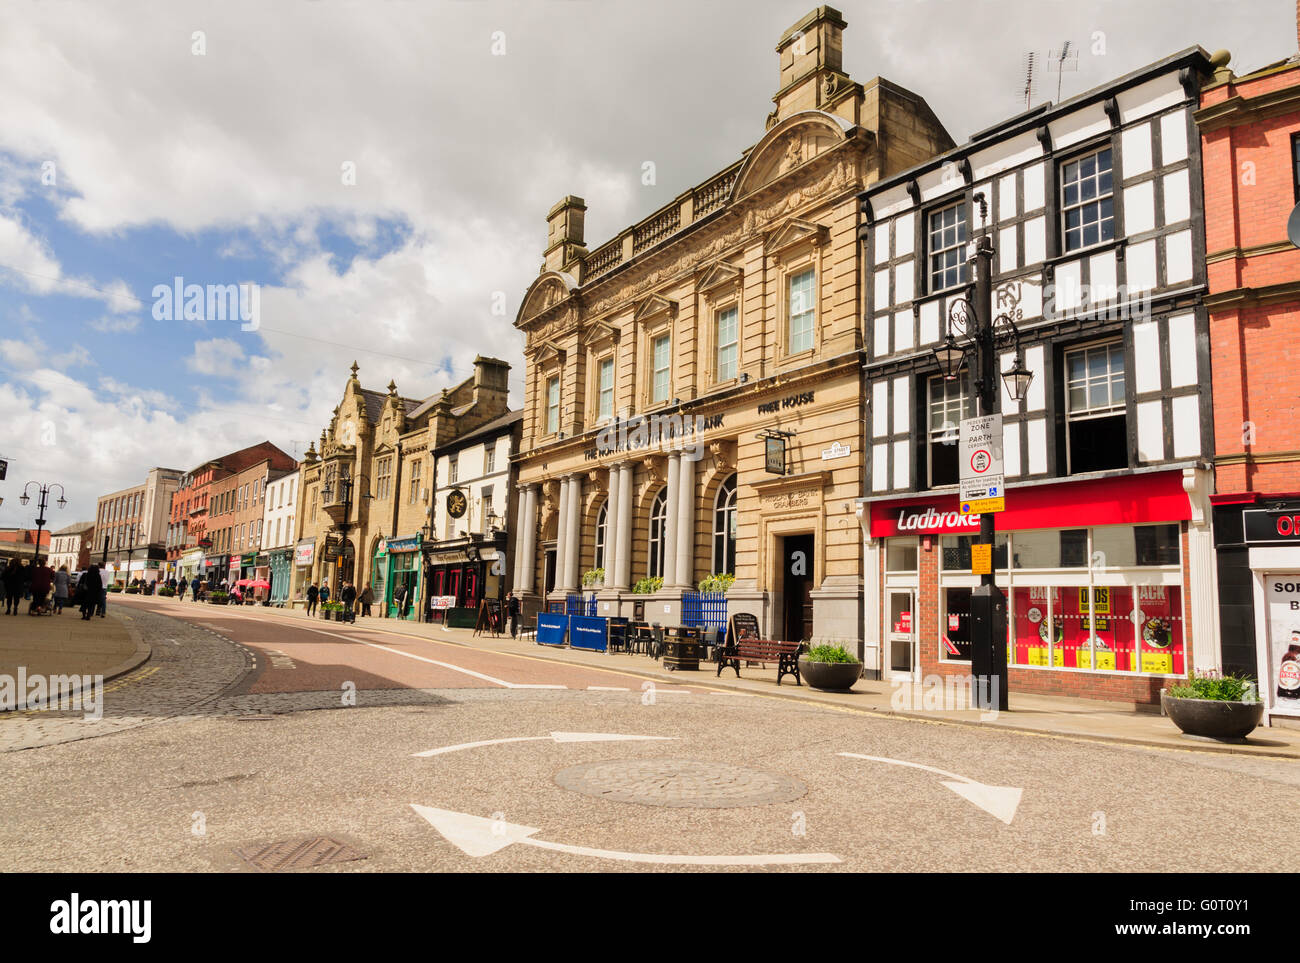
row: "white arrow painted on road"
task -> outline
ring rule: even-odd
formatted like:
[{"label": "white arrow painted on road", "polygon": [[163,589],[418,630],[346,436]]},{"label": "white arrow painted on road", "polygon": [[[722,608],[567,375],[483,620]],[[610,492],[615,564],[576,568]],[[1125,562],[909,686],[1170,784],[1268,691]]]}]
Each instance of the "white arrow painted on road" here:
[{"label": "white arrow painted on road", "polygon": [[491,745],[520,742],[549,740],[558,743],[621,741],[671,740],[678,737],[601,733],[552,732],[548,736],[514,737],[480,741],[437,748],[413,754],[417,757],[428,757],[468,749]]},{"label": "white arrow painted on road", "polygon": [[424,818],[447,840],[469,856],[484,857],[516,843],[554,851],[617,861],[677,865],[787,865],[813,863],[840,863],[839,857],[829,853],[800,853],[744,855],[703,855],[639,853],[599,849],[564,844],[530,838],[541,829],[414,804],[410,806]]},{"label": "white arrow painted on road", "polygon": [[918,763],[885,757],[879,757],[841,751],[841,756],[925,770],[947,777],[952,781],[943,781],[943,785],[1008,825],[1012,823],[1023,792],[1021,788],[994,786],[981,783],[970,778]]}]

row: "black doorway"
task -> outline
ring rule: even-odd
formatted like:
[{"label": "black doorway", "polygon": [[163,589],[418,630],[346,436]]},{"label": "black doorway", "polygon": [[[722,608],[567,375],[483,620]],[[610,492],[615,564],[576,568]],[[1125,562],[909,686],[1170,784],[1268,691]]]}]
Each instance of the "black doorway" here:
[{"label": "black doorway", "polygon": [[811,639],[813,631],[813,601],[811,595],[814,576],[814,536],[810,534],[786,536],[782,539],[783,573],[783,641],[803,641]]}]

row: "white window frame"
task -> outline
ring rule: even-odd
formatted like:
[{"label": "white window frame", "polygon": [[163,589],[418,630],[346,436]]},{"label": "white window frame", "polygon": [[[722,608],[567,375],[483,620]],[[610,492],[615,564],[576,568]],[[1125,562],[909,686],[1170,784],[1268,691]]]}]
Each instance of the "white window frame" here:
[{"label": "white window frame", "polygon": [[[973,386],[967,374],[964,372],[951,382],[940,375],[931,376],[927,382],[926,405],[926,486],[933,489],[933,451],[936,444],[958,445],[961,419],[975,415],[975,400]],[[941,386],[943,393],[942,399],[936,404],[936,385]],[[936,427],[934,423],[936,412],[943,414],[944,420]],[[956,421],[951,417],[955,412],[957,416]]]},{"label": "white window frame", "polygon": [[558,375],[553,375],[545,380],[544,386],[545,394],[544,402],[545,408],[545,435],[554,435],[558,433],[560,420],[560,379]]},{"label": "white window frame", "polygon": [[[817,287],[817,272],[816,265],[810,262],[793,269],[785,275],[786,333],[786,355],[796,355],[811,351],[816,347]],[[810,276],[810,302],[806,308],[796,314],[794,307],[794,283],[807,275]],[[800,320],[801,327],[806,320],[806,330],[800,330],[800,346],[796,346],[795,335],[796,318]],[[801,343],[805,336],[807,341],[806,346]]]},{"label": "white window frame", "polygon": [[[725,572],[734,576],[737,535],[737,504],[738,474],[734,473],[724,479],[715,495],[713,517],[712,562],[710,574],[719,574]],[[719,539],[723,545],[723,558],[719,558]],[[726,557],[729,553],[731,557],[730,570],[726,565]]]},{"label": "white window frame", "polygon": [[665,541],[667,518],[667,486],[663,486],[652,500],[649,515],[647,566],[647,577],[664,576],[665,567]]},{"label": "white window frame", "polygon": [[[1114,162],[1115,158],[1113,145],[1108,143],[1062,161],[1059,167],[1060,224],[1062,253],[1072,253],[1085,250],[1114,241],[1117,235],[1115,176]],[[1085,212],[1095,207],[1096,213],[1097,240],[1088,244],[1084,239],[1085,221],[1080,213],[1079,240],[1078,245],[1071,246],[1068,217],[1071,212]],[[1071,165],[1081,165],[1088,159],[1099,159],[1104,152],[1110,154],[1110,168],[1105,172],[1099,171],[1094,163],[1094,173],[1090,175],[1080,175],[1076,181],[1067,181],[1067,171]],[[1102,217],[1102,202],[1108,198],[1111,202],[1110,218]],[[1067,192],[1071,184],[1077,188],[1078,194],[1073,203],[1067,202]],[[1103,192],[1101,185],[1104,173],[1110,173],[1110,189]],[[1085,200],[1082,195],[1085,188],[1090,183],[1097,193]],[[1104,237],[1104,224],[1110,220],[1111,237]]]},{"label": "white window frame", "polygon": [[[597,378],[597,413],[598,419],[603,420],[612,418],[614,414],[616,372],[614,358],[611,354],[599,359],[596,364]],[[606,370],[608,370],[608,384],[606,384]]]},{"label": "white window frame", "polygon": [[[967,282],[967,265],[964,253],[969,241],[969,226],[965,198],[928,211],[925,219],[926,241],[926,262],[927,293],[936,293],[964,286]],[[941,224],[936,232],[933,219],[942,217],[949,212],[957,212],[952,227]],[[946,263],[951,254],[956,254],[957,281],[944,284],[947,274],[954,269]],[[936,269],[935,258],[942,258],[945,263]],[[951,243],[947,243],[949,230],[955,232]]]},{"label": "white window frame", "polygon": [[[661,404],[670,400],[672,392],[672,340],[671,331],[653,334],[650,339],[650,369],[651,373],[649,399],[651,404]],[[664,354],[662,368],[658,354],[661,343],[664,347]],[[662,388],[660,381],[662,374]]]},{"label": "white window frame", "polygon": [[[714,379],[716,383],[723,383],[735,379],[739,372],[739,304],[732,303],[715,311],[714,319]],[[731,328],[729,340],[724,340],[724,324],[729,320]],[[723,352],[730,350],[730,359],[724,361]]]}]

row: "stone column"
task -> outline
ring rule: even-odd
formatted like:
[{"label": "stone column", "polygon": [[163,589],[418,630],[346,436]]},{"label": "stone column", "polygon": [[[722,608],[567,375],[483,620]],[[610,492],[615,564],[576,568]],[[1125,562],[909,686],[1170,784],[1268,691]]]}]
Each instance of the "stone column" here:
[{"label": "stone column", "polygon": [[677,506],[679,495],[680,471],[680,453],[673,452],[668,457],[668,474],[663,537],[664,557],[663,583],[665,587],[676,584],[677,522]]},{"label": "stone column", "polygon": [[686,451],[679,455],[678,499],[676,503],[668,506],[669,515],[676,513],[676,545],[675,584],[685,588],[695,588],[693,583],[695,542],[694,537],[695,503],[695,488],[694,461]]},{"label": "stone column", "polygon": [[581,554],[580,550],[582,507],[582,484],[581,475],[575,474],[569,478],[570,484],[569,515],[567,531],[566,548],[567,568],[565,576],[565,590],[571,592],[580,591],[580,564]]},{"label": "stone column", "polygon": [[516,518],[514,523],[515,543],[516,548],[513,567],[512,584],[515,591],[520,593],[524,591],[525,571],[524,567],[523,536],[526,524],[526,497],[527,487],[519,484],[516,488],[517,507]]},{"label": "stone column", "polygon": [[556,532],[557,546],[555,562],[556,568],[555,591],[563,591],[567,588],[566,583],[568,568],[568,557],[569,549],[568,528],[570,497],[571,488],[569,479],[565,477],[560,479],[559,514]]},{"label": "stone column", "polygon": [[516,543],[520,564],[519,569],[520,577],[515,586],[515,591],[520,594],[533,594],[536,587],[535,571],[536,559],[537,505],[538,486],[534,484],[523,486],[521,524]]},{"label": "stone column", "polygon": [[633,485],[633,468],[632,463],[626,462],[618,466],[619,481],[617,518],[620,535],[617,541],[616,565],[617,569],[614,585],[616,589],[627,590],[630,586],[633,520],[632,513]]},{"label": "stone column", "polygon": [[609,590],[615,586],[617,554],[620,550],[620,530],[618,524],[618,512],[620,481],[618,466],[612,466],[608,472],[605,524],[604,566],[605,572],[603,587]]},{"label": "stone column", "polygon": [[1186,609],[1191,625],[1190,667],[1199,672],[1221,669],[1220,633],[1216,557],[1212,529],[1212,506],[1208,498],[1214,484],[1211,472],[1204,469],[1186,468],[1183,472],[1183,488],[1188,495],[1192,515],[1188,523],[1188,583],[1185,589]]}]

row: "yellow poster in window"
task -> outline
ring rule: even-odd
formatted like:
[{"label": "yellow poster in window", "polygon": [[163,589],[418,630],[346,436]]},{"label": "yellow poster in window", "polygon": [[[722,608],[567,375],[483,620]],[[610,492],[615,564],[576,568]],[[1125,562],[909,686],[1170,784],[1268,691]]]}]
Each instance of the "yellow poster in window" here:
[{"label": "yellow poster in window", "polygon": [[1028,648],[1028,664],[1031,666],[1044,667],[1048,666],[1047,648],[1032,646]]},{"label": "yellow poster in window", "polygon": [[1150,673],[1173,674],[1173,657],[1171,652],[1141,652],[1141,672]]},{"label": "yellow poster in window", "polygon": [[1092,654],[1088,649],[1081,648],[1076,651],[1076,667],[1081,668],[1092,668]]},{"label": "yellow poster in window", "polygon": [[1113,651],[1099,649],[1095,652],[1095,668],[1098,670],[1108,670],[1113,671],[1116,667],[1116,657]]},{"label": "yellow poster in window", "polygon": [[[1111,615],[1111,593],[1109,587],[1096,587],[1092,590],[1094,606],[1094,614],[1099,615]],[[1079,589],[1079,615],[1088,615],[1089,609],[1089,589],[1085,587]]]}]

